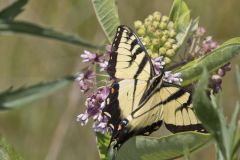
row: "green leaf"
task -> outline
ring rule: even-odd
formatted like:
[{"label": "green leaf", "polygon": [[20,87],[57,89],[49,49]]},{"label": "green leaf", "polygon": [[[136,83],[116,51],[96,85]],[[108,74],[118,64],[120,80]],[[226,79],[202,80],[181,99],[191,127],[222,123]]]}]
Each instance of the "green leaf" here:
[{"label": "green leaf", "polygon": [[195,93],[193,97],[193,105],[197,116],[207,130],[212,134],[216,141],[217,145],[217,146],[220,150],[220,155],[222,154],[226,159],[227,155],[226,149],[229,143],[228,142],[230,138],[228,135],[227,127],[225,119],[223,115],[222,110],[219,109],[221,108],[215,105],[217,105],[217,101],[215,97],[213,95],[210,102],[210,100],[206,93],[207,89],[208,81],[208,76],[206,68],[205,67],[199,81],[195,90]]},{"label": "green leaf", "polygon": [[104,50],[104,47],[102,46],[95,45],[75,35],[68,34],[53,30],[53,29],[43,27],[32,23],[20,21],[13,21],[13,22],[6,23],[8,22],[0,22],[0,33],[6,33],[4,32],[11,33],[19,33],[28,34],[32,35],[37,36],[48,38],[58,40],[72,44],[94,49],[99,49]]},{"label": "green leaf", "polygon": [[1,11],[0,12],[0,19],[6,21],[10,21],[12,20],[24,10],[23,7],[27,4],[28,0],[17,0],[17,1],[13,3],[9,6],[5,8]]},{"label": "green leaf", "polygon": [[0,110],[11,109],[22,105],[33,101],[43,97],[45,97],[53,93],[69,84],[73,82],[74,78],[74,77],[70,76],[72,77],[67,77],[62,79],[49,82],[45,83],[36,84],[31,86],[19,88],[19,89],[14,90],[11,88],[6,91],[0,93]]},{"label": "green leaf", "polygon": [[96,133],[96,138],[97,144],[99,155],[101,160],[108,160],[107,156],[108,152],[108,144],[109,146],[111,136],[109,135],[104,134],[100,133]]},{"label": "green leaf", "polygon": [[202,68],[205,67],[207,68],[208,72],[210,72],[210,73],[217,70],[219,68],[228,62],[233,58],[240,53],[240,38],[235,38],[226,42],[218,48],[214,50],[208,54],[200,58],[190,62],[173,72],[180,72],[182,75],[183,83],[182,81],[181,85],[184,86],[191,84],[191,83],[199,78],[202,72]]},{"label": "green leaf", "polygon": [[170,15],[169,16],[171,21],[175,22],[176,28],[178,33],[179,32],[184,31],[187,27],[189,25],[190,19],[190,11],[188,7],[184,1],[182,0],[174,0],[170,13]]},{"label": "green leaf", "polygon": [[117,27],[120,25],[120,21],[119,18],[116,4],[115,0],[92,0],[92,4],[93,4],[96,15],[99,22],[105,34],[106,35],[109,42],[112,43],[112,41],[116,32]]},{"label": "green leaf", "polygon": [[[233,151],[233,156],[239,157],[238,158],[239,160],[240,156],[240,128],[238,128],[238,130],[235,136],[236,136],[235,139],[235,141]],[[237,126],[240,127],[240,125]]]},{"label": "green leaf", "polygon": [[184,156],[185,153],[189,153],[199,148],[205,144],[210,141],[210,136],[205,134],[202,134],[194,132],[181,132],[183,133],[179,133],[172,135],[168,136],[159,138],[146,136],[136,136],[132,138],[125,143],[123,145],[120,149],[117,155],[117,160],[167,160],[176,158]]},{"label": "green leaf", "polygon": [[17,153],[11,145],[9,145],[5,139],[1,137],[0,140],[0,159],[3,160],[23,160],[23,158],[19,155],[21,154]]},{"label": "green leaf", "polygon": [[235,153],[236,155],[237,149],[238,147],[239,149],[240,144],[238,144],[238,141],[240,141],[240,137],[238,137],[238,127],[237,129],[238,125],[238,115],[240,112],[240,107],[238,102],[233,113],[230,124],[229,125],[229,136],[231,136],[231,138],[228,138],[231,140],[229,146],[230,144],[232,157],[233,157]]},{"label": "green leaf", "polygon": [[236,77],[237,79],[238,91],[240,95],[240,71],[239,66],[236,66]]},{"label": "green leaf", "polygon": [[207,89],[208,81],[208,75],[206,70],[204,70],[198,83],[196,88],[195,93],[193,97],[193,104],[196,114],[199,119],[203,124],[206,128],[206,129],[214,134],[215,134],[215,131],[220,131],[221,129],[221,125],[218,113],[215,108],[210,101],[206,93]]},{"label": "green leaf", "polygon": [[185,29],[185,30],[182,31],[178,33],[176,37],[178,44],[179,47],[180,45],[180,49],[178,49],[178,53],[184,53],[186,49],[185,46],[186,48],[185,43],[186,45],[187,41],[192,35],[196,30],[198,26],[199,20],[197,17],[195,20],[191,20],[188,25]]}]

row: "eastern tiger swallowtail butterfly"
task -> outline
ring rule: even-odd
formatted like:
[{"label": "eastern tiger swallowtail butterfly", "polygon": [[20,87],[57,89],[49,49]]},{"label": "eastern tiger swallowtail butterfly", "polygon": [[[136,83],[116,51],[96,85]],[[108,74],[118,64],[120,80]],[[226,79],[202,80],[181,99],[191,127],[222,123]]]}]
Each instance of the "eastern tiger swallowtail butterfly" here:
[{"label": "eastern tiger swallowtail butterfly", "polygon": [[109,118],[108,126],[112,129],[112,135],[111,142],[115,142],[113,147],[118,148],[127,140],[134,135],[148,135],[157,130],[164,123],[167,129],[173,133],[187,131],[207,132],[203,127],[195,115],[191,101],[191,92],[176,85],[165,82],[163,80],[164,71],[160,74],[157,75],[154,70],[152,62],[144,46],[136,34],[131,29],[122,25],[118,27],[112,46],[108,67],[108,71],[111,76],[122,80],[118,82],[114,82],[112,85],[110,94],[106,100],[106,105],[102,113]]}]

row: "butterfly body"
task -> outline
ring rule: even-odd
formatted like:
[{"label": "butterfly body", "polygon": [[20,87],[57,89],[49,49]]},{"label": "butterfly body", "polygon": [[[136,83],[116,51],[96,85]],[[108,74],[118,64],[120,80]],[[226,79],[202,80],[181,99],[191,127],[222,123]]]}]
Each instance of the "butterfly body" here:
[{"label": "butterfly body", "polygon": [[112,129],[112,136],[111,143],[114,143],[114,147],[119,148],[126,140],[135,135],[148,135],[157,130],[164,123],[167,129],[168,129],[172,132],[191,131],[206,132],[206,130],[202,127],[200,122],[196,117],[194,113],[191,101],[191,92],[176,85],[168,83],[163,81],[164,71],[159,74],[156,74],[151,60],[145,48],[138,37],[134,33],[131,29],[125,26],[119,26],[112,46],[112,51],[109,62],[108,69],[109,74],[114,78],[122,79],[121,81],[112,83],[111,92],[106,101],[106,106],[102,112],[109,118],[108,126]]}]

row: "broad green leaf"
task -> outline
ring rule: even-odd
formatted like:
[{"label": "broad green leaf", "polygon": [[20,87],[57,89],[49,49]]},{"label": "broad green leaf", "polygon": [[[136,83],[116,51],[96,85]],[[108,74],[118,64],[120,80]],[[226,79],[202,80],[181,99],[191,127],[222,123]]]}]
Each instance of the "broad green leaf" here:
[{"label": "broad green leaf", "polygon": [[116,4],[115,0],[92,0],[92,4],[93,4],[96,15],[99,22],[105,34],[106,35],[109,42],[112,43],[112,41],[114,37],[117,27],[120,25],[120,21],[119,18]]},{"label": "broad green leaf", "polygon": [[202,74],[195,90],[195,93],[193,97],[193,105],[197,116],[204,126],[212,135],[215,140],[216,140],[217,146],[219,149],[219,154],[218,152],[219,157],[221,155],[226,159],[229,150],[228,149],[230,142],[231,137],[230,136],[228,131],[227,126],[223,112],[219,106],[217,108],[217,99],[213,96],[211,96],[211,102],[206,92],[207,90],[208,80],[208,76],[206,68],[204,68],[204,70]]},{"label": "broad green leaf", "polygon": [[174,0],[170,13],[170,15],[169,16],[171,21],[175,22],[176,28],[177,28],[177,32],[180,32],[185,30],[189,24],[190,20],[190,11],[188,7],[184,1],[182,0]]},{"label": "broad green leaf", "polygon": [[21,154],[17,153],[11,145],[9,145],[5,139],[1,137],[0,140],[0,160],[23,160],[23,158],[19,155]]},{"label": "broad green leaf", "polygon": [[31,23],[27,22],[19,21],[13,21],[13,22],[6,23],[8,22],[0,22],[0,34],[3,33],[19,33],[28,34],[32,35],[37,36],[48,38],[58,40],[72,44],[94,49],[100,49],[104,50],[104,47],[102,46],[95,45],[75,35],[68,34],[64,33],[48,28],[43,27],[36,24]]},{"label": "broad green leaf", "polygon": [[228,62],[233,58],[240,53],[240,38],[235,38],[226,42],[218,48],[214,50],[208,54],[200,58],[188,63],[175,71],[175,72],[179,72],[183,75],[182,76],[183,81],[181,85],[184,86],[191,84],[191,83],[199,78],[202,72],[202,68],[205,67],[207,68],[208,72],[210,72],[210,73],[217,70],[219,68]]},{"label": "broad green leaf", "polygon": [[222,46],[233,45],[234,44],[239,45],[240,41],[240,37],[236,37],[231,39],[230,39],[222,44],[221,46],[224,47]]},{"label": "broad green leaf", "polygon": [[208,75],[206,70],[204,70],[203,74],[202,74],[195,90],[195,93],[193,97],[193,104],[196,114],[200,121],[201,121],[208,131],[214,134],[217,133],[214,131],[221,131],[221,122],[216,109],[212,104],[209,98],[206,93],[207,89],[208,81]]},{"label": "broad green leaf", "polygon": [[111,139],[110,135],[100,133],[96,133],[96,138],[97,144],[99,155],[101,160],[108,160],[107,156],[108,152],[108,146],[110,142],[110,137]]},{"label": "broad green leaf", "polygon": [[12,20],[24,10],[23,7],[27,4],[28,0],[17,0],[17,1],[13,3],[9,6],[0,11],[0,20],[9,21],[11,21]]},{"label": "broad green leaf", "polygon": [[168,160],[184,156],[184,153],[189,153],[199,148],[205,144],[210,141],[210,136],[206,134],[202,134],[194,132],[181,132],[183,133],[179,133],[172,135],[168,136],[159,138],[146,136],[136,136],[124,143],[117,154],[117,160]]},{"label": "broad green leaf", "polygon": [[14,90],[11,88],[6,91],[0,93],[0,110],[11,109],[22,105],[33,101],[43,97],[45,97],[53,93],[69,84],[73,82],[74,78],[75,77],[67,77],[62,79],[53,81],[50,82],[37,84],[26,87],[24,87]]}]

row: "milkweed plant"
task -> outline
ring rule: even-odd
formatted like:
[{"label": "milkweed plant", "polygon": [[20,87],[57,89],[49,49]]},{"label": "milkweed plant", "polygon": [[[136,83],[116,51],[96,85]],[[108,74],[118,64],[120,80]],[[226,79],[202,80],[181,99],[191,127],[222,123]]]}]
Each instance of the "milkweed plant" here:
[{"label": "milkweed plant", "polygon": [[[240,129],[238,117],[240,110],[238,101],[229,123],[225,118],[221,102],[222,82],[222,77],[226,76],[227,72],[231,71],[231,60],[240,53],[240,37],[233,38],[221,44],[211,36],[207,34],[206,29],[199,24],[199,19],[190,17],[190,11],[186,3],[182,0],[174,0],[169,15],[165,15],[158,11],[154,11],[144,19],[138,20],[126,25],[133,26],[135,32],[140,38],[148,53],[152,61],[156,73],[160,74],[160,70],[164,69],[163,80],[167,82],[190,88],[193,90],[193,104],[196,114],[205,127],[209,132],[209,134],[204,134],[192,132],[183,132],[162,137],[142,136],[136,136],[131,138],[121,147],[116,156],[118,160],[129,159],[148,159],[155,160],[174,159],[180,157],[184,157],[188,160],[190,154],[197,149],[209,143],[214,143],[216,147],[216,159],[221,160],[227,160],[240,159]],[[96,134],[96,138],[100,159],[103,160],[108,159],[108,148],[111,135],[111,131],[108,127],[108,118],[102,114],[105,104],[105,100],[109,95],[111,83],[118,80],[108,75],[108,61],[111,54],[111,44],[117,28],[121,24],[119,18],[117,11],[117,6],[114,0],[92,0],[96,15],[108,41],[105,46],[101,46],[95,45],[76,36],[64,33],[26,22],[14,20],[16,16],[21,13],[28,0],[20,0],[15,2],[0,12],[0,31],[4,31],[16,33],[31,34],[35,36],[40,36],[78,45],[86,48],[80,56],[82,63],[87,64],[86,68],[77,74],[55,81],[33,85],[28,87],[16,89],[10,89],[0,93],[1,105],[1,109],[9,109],[32,101],[44,96],[49,95],[71,83],[77,83],[83,96],[86,97],[84,106],[86,110],[75,118],[81,127],[87,125],[91,122],[93,130]],[[239,94],[240,94],[240,72],[237,66],[237,78]],[[6,154],[10,154],[9,150],[3,147]]]}]

